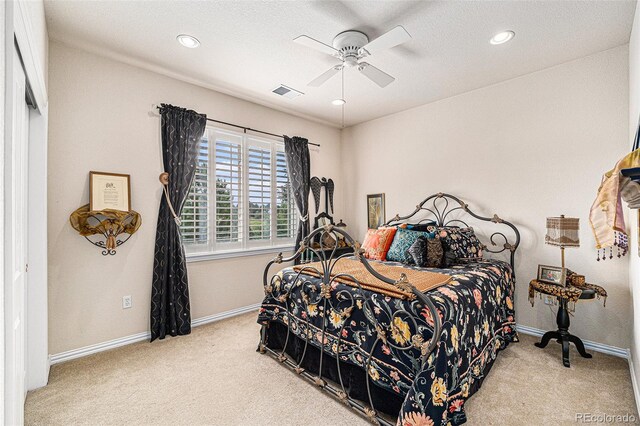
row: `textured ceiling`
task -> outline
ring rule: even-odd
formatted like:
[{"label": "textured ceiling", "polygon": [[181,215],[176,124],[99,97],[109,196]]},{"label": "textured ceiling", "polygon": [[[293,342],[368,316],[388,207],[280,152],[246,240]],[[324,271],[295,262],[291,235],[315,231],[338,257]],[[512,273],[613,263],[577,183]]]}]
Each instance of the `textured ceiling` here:
[{"label": "textured ceiling", "polygon": [[[336,125],[342,124],[341,108],[331,105],[330,101],[340,96],[340,77],[336,76],[320,88],[307,87],[307,83],[336,63],[331,57],[292,42],[296,36],[304,34],[329,44],[337,33],[351,29],[363,30],[371,40],[397,25],[403,25],[413,37],[408,43],[367,58],[367,62],[398,78],[383,90],[353,69],[345,70],[345,125],[352,125],[519,76],[627,43],[632,25],[635,1],[418,1],[68,1],[54,0],[45,2],[49,35],[53,39],[151,69],[265,105]],[[517,36],[508,44],[493,46],[487,42],[492,35],[504,29],[513,29]],[[304,92],[304,96],[289,100],[270,93],[280,83]],[[196,36],[202,43],[198,49],[187,49],[176,43],[175,36],[182,32]]]}]

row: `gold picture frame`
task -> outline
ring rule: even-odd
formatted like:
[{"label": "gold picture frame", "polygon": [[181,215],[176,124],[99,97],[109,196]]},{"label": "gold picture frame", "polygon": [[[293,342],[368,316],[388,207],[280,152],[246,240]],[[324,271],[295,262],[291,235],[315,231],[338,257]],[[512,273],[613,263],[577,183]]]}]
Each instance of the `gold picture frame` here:
[{"label": "gold picture frame", "polygon": [[386,222],[385,203],[385,193],[381,193],[377,194],[367,194],[367,206],[368,228],[371,229],[376,229],[381,226]]},{"label": "gold picture frame", "polygon": [[130,175],[124,174],[90,171],[90,211],[112,210],[128,212],[131,210],[131,198]]},{"label": "gold picture frame", "polygon": [[537,280],[541,282],[562,286],[566,286],[566,268],[559,267],[546,265],[538,265],[538,269]]}]

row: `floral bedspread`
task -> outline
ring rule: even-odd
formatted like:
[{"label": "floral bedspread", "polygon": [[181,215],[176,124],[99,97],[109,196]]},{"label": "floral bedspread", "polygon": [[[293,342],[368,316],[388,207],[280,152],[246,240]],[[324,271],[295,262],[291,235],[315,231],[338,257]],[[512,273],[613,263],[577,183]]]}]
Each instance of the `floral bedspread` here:
[{"label": "floral bedspread", "polygon": [[427,296],[433,301],[442,320],[442,332],[437,346],[424,363],[420,348],[431,339],[433,332],[433,319],[427,309],[417,300],[402,300],[337,283],[332,283],[330,296],[322,292],[321,279],[299,274],[289,267],[280,272],[260,310],[258,322],[265,325],[274,320],[287,325],[294,334],[339,360],[367,369],[372,383],[405,398],[397,420],[398,425],[457,425],[465,422],[464,403],[478,389],[500,350],[513,341],[517,341],[513,305],[514,280],[512,268],[508,263],[494,260],[483,260],[450,268],[430,270],[450,275],[452,279],[448,284],[428,292]]}]

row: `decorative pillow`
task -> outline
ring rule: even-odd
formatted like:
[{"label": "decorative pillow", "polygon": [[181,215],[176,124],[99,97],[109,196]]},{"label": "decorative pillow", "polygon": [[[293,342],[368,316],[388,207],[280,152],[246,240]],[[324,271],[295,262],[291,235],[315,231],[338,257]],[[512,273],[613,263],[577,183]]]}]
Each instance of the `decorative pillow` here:
[{"label": "decorative pillow", "polygon": [[457,259],[453,253],[454,252],[448,251],[444,251],[443,259],[442,262],[442,266],[447,268],[452,266],[456,264],[457,263]]},{"label": "decorative pillow", "polygon": [[429,222],[427,223],[412,224],[408,224],[407,223],[406,228],[410,230],[428,232],[435,232],[436,230],[436,223],[434,222]]},{"label": "decorative pillow", "polygon": [[411,256],[407,256],[407,250],[411,247],[418,237],[423,236],[428,239],[431,238],[435,238],[435,234],[433,233],[414,231],[398,228],[392,243],[386,255],[386,260],[407,263],[411,260]]},{"label": "decorative pillow", "polygon": [[420,267],[425,267],[438,268],[442,266],[444,253],[441,241],[437,238],[427,238],[421,234],[406,252],[409,264],[414,264]]},{"label": "decorative pillow", "polygon": [[427,238],[424,236],[419,236],[411,246],[407,249],[406,254],[408,259],[408,263],[412,263],[420,267],[424,267],[427,266]]},{"label": "decorative pillow", "polygon": [[437,227],[437,234],[442,243],[445,253],[449,252],[456,258],[482,258],[483,246],[477,238],[472,227],[467,228],[445,227]]},{"label": "decorative pillow", "polygon": [[437,238],[427,239],[427,251],[426,266],[431,267],[440,268],[443,264],[444,252],[441,240]]},{"label": "decorative pillow", "polygon": [[378,260],[385,260],[388,251],[393,241],[397,229],[394,227],[384,227],[386,228],[372,229],[368,230],[361,248],[364,250],[364,256],[369,259]]}]

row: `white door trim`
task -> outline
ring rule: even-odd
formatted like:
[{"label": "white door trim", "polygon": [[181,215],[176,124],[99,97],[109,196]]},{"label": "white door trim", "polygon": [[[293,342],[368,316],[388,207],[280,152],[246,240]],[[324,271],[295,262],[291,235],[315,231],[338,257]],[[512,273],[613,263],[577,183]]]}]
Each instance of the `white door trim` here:
[{"label": "white door trim", "polygon": [[48,353],[48,297],[47,212],[47,106],[38,111],[30,110],[29,130],[28,183],[29,181],[28,198],[29,207],[28,212],[29,234],[28,239],[29,279],[29,286],[27,290],[27,371],[26,386],[29,391],[46,385],[48,381],[50,363]]},{"label": "white door trim", "polygon": [[[4,208],[0,209],[0,276],[2,279],[0,283],[0,365],[1,369],[0,374],[0,401],[5,401],[6,397],[5,392],[5,374],[4,370],[5,360],[5,326],[4,278],[5,274],[4,267]],[[7,104],[5,96],[5,87],[7,78],[6,71],[6,58],[5,54],[6,48],[6,23],[7,19],[6,8],[6,2],[0,2],[0,103],[5,109],[5,113],[0,115],[0,134],[4,140],[6,138],[5,127],[5,118],[10,115],[6,111]],[[4,206],[4,143],[0,143],[0,206]],[[4,407],[4,403],[0,403],[0,421],[4,422],[5,416]]]},{"label": "white door trim", "polygon": [[48,273],[47,244],[47,168],[48,98],[45,81],[46,64],[42,63],[39,57],[33,24],[30,19],[28,0],[15,0],[7,3],[7,28],[5,46],[13,45],[13,36],[18,45],[25,72],[38,111],[31,111],[29,134],[29,255],[29,287],[27,293],[27,372],[26,383],[28,391],[47,385],[50,365],[48,353],[48,292],[47,277]]},{"label": "white door trim", "polygon": [[[38,239],[32,231],[29,243],[30,275],[27,304],[27,345],[28,351],[26,384],[28,390],[47,385],[49,370],[48,343],[47,282],[47,167],[48,99],[46,87],[46,63],[42,62],[30,13],[33,6],[28,0],[14,0],[12,1],[0,1],[0,32],[0,63],[1,67],[0,76],[0,104],[4,106],[4,114],[0,113],[0,132],[7,137],[10,133],[9,127],[12,119],[11,99],[8,92],[13,84],[10,73],[5,72],[5,66],[12,66],[5,54],[13,51],[15,43],[19,49],[25,72],[38,114],[32,110],[30,115],[29,194],[29,202],[31,206],[40,206],[38,215],[30,214],[30,230],[37,229]],[[0,203],[4,205],[4,171],[5,161],[4,146],[0,143]],[[0,370],[0,400],[6,400],[4,373]],[[0,226],[0,256],[4,251],[4,226]],[[0,345],[0,365],[4,366],[4,333]],[[4,404],[0,404],[0,423],[5,419]],[[3,209],[0,209],[0,222],[4,225],[6,220]],[[0,277],[6,273],[4,262],[0,262]],[[2,318],[4,319],[4,300],[0,299]],[[1,293],[4,294],[4,287],[0,284]],[[5,326],[0,319],[3,333]]]},{"label": "white door trim", "polygon": [[44,71],[44,64],[40,63],[34,39],[34,33],[31,21],[28,14],[25,0],[15,0],[10,3],[16,7],[13,10],[13,32],[19,47],[25,71],[26,76],[35,99],[37,105],[37,109],[40,111],[48,105],[48,99],[45,82]]},{"label": "white door trim", "polygon": [[5,375],[5,424],[18,425],[23,423],[23,410],[26,393],[26,359],[27,355],[26,334],[26,298],[28,278],[26,268],[28,260],[28,149],[29,109],[25,100],[27,81],[17,47],[12,45],[11,54],[6,55],[7,65],[6,72],[10,76],[12,83],[6,87],[7,103],[10,103],[12,120],[6,123],[4,177],[5,187],[3,208],[5,212],[4,231],[4,257],[5,345],[5,361],[4,365]]}]

